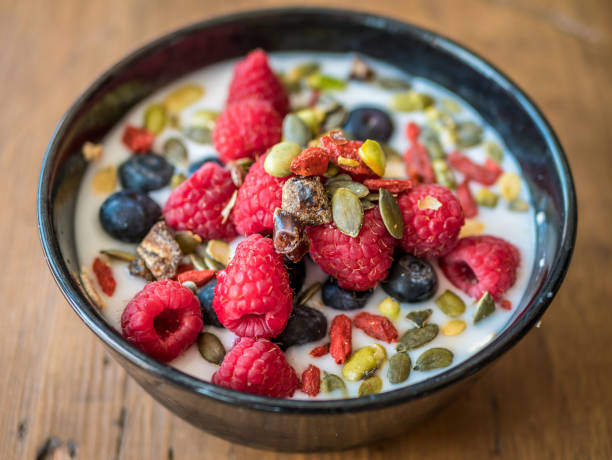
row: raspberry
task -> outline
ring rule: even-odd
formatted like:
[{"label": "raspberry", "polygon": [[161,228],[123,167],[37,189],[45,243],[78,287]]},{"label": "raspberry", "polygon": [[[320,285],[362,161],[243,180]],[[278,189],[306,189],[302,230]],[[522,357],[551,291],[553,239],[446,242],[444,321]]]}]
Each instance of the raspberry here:
[{"label": "raspberry", "polygon": [[419,185],[411,191],[400,196],[398,202],[402,212],[405,225],[404,234],[400,242],[401,247],[407,252],[420,257],[437,257],[448,253],[455,245],[461,228],[464,222],[463,210],[457,198],[446,187],[435,184]]},{"label": "raspberry", "polygon": [[191,290],[175,281],[163,280],[147,284],[127,305],[121,317],[121,325],[123,337],[131,344],[147,354],[163,362],[169,362],[178,356],[195,341],[203,326],[202,316],[199,302]]},{"label": "raspberry", "polygon": [[270,68],[268,62],[268,58],[265,52],[260,48],[249,53],[246,58],[235,65],[233,79],[229,88],[229,95],[227,101],[228,106],[237,102],[241,102],[247,99],[262,99],[272,104],[276,111],[283,117],[289,110],[289,101],[287,93],[283,85],[278,78]]},{"label": "raspberry", "polygon": [[441,268],[449,280],[457,287],[475,299],[479,298],[487,291],[498,302],[504,294],[516,281],[518,267],[520,263],[520,253],[514,245],[500,238],[486,235],[479,235],[460,239],[456,247],[439,261]]},{"label": "raspberry", "polygon": [[284,330],[292,309],[292,292],[290,287],[288,274],[283,264],[282,256],[276,253],[271,239],[255,234],[238,244],[234,255],[226,269],[217,273],[218,282],[214,292],[213,307],[221,323],[238,336],[259,337],[274,337]]},{"label": "raspberry", "polygon": [[236,233],[233,223],[228,219],[225,223],[221,212],[229,201],[236,188],[231,179],[229,172],[214,162],[206,162],[188,179],[175,189],[170,195],[163,208],[163,214],[168,225],[176,230],[189,230],[199,235],[203,240],[218,239],[229,239],[234,237]]},{"label": "raspberry", "polygon": [[212,137],[215,148],[218,152],[221,160],[225,163],[237,159],[247,157],[255,158],[259,154],[263,153],[270,147],[281,141],[282,133],[282,119],[274,109],[270,103],[263,100],[249,99],[232,105],[226,108],[217,119]]},{"label": "raspberry", "polygon": [[[351,140],[347,140],[344,136],[341,131],[333,131],[329,134],[320,138],[320,146],[329,153],[329,160],[338,165],[340,168],[354,176],[354,179],[377,178],[379,177],[362,161],[358,153],[359,149],[363,143],[362,141]],[[339,157],[357,162],[358,166],[348,166],[339,163]]]},{"label": "raspberry", "polygon": [[132,125],[127,125],[122,136],[122,142],[134,153],[144,153],[149,152],[155,139],[155,135],[151,132],[144,128],[140,128]]},{"label": "raspberry", "polygon": [[307,232],[311,242],[310,256],[321,268],[325,272],[336,278],[340,287],[346,289],[362,291],[375,287],[377,283],[385,278],[392,263],[392,254],[397,241],[387,232],[377,207],[365,213],[362,227],[358,236],[354,238],[343,233],[333,224],[327,224],[308,228]]},{"label": "raspberry", "polygon": [[264,170],[263,165],[266,155],[262,155],[251,167],[244,180],[243,184],[239,189],[235,205],[232,212],[232,219],[239,234],[246,235],[262,232],[270,233],[273,228],[273,214],[276,208],[282,208],[282,187],[288,178],[276,178],[271,176]]},{"label": "raspberry", "polygon": [[282,398],[292,396],[299,385],[298,378],[295,371],[288,363],[285,356],[278,346],[266,339],[246,337],[241,337],[236,342],[233,348],[225,357],[220,367],[212,377],[212,383],[218,385],[238,391],[265,396]]}]

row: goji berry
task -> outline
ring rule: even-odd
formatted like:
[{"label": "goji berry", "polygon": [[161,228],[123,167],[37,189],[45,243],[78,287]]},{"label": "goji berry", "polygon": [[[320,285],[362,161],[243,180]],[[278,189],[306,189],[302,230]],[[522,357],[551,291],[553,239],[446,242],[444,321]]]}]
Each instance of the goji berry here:
[{"label": "goji berry", "polygon": [[320,357],[325,355],[329,353],[330,348],[330,344],[329,343],[324,345],[318,346],[314,348],[309,352],[310,356],[315,357]]},{"label": "goji berry", "polygon": [[369,190],[376,191],[380,188],[385,188],[389,193],[397,194],[411,190],[414,186],[414,181],[407,179],[366,179],[363,183]]},{"label": "goji berry", "polygon": [[407,126],[406,127],[406,134],[408,139],[413,143],[415,143],[420,133],[420,128],[417,124],[413,122],[409,122]]},{"label": "goji berry", "polygon": [[458,186],[456,191],[456,195],[463,209],[464,215],[467,218],[471,218],[475,217],[478,213],[478,208],[473,196],[469,188],[469,180],[466,179]]},{"label": "goji berry", "polygon": [[176,275],[189,271],[194,270],[195,268],[192,264],[188,263],[186,264],[179,264],[176,271]]},{"label": "goji berry", "polygon": [[106,263],[97,256],[93,264],[93,270],[96,276],[98,282],[103,292],[108,296],[113,296],[116,286],[116,281],[113,275],[112,268],[109,264]]},{"label": "goji berry", "polygon": [[394,342],[398,340],[398,332],[389,319],[384,316],[363,312],[354,317],[354,325],[365,332],[370,337],[390,343]]},{"label": "goji berry", "polygon": [[140,128],[132,125],[127,125],[122,136],[122,141],[133,153],[145,153],[149,152],[156,136],[151,132],[144,128]]},{"label": "goji berry", "polygon": [[191,270],[178,274],[177,278],[180,283],[183,283],[189,281],[195,283],[198,287],[204,285],[214,277],[216,272],[215,270]]},{"label": "goji berry", "polygon": [[411,178],[418,182],[425,183],[435,183],[435,174],[426,148],[420,143],[415,141],[408,149],[405,153],[403,158],[406,164],[406,172],[409,178]]},{"label": "goji berry", "polygon": [[322,175],[327,171],[329,160],[329,156],[326,150],[318,147],[310,147],[301,152],[298,156],[293,159],[290,166],[290,171],[295,174],[301,176],[307,176]]},{"label": "goji berry", "polygon": [[497,164],[488,159],[485,165],[480,165],[474,162],[466,156],[456,150],[448,156],[448,160],[451,166],[466,176],[466,178],[470,179],[485,185],[493,185],[497,180],[503,171],[502,171]]},{"label": "goji berry", "polygon": [[511,310],[512,308],[512,303],[510,300],[506,299],[505,299],[500,302],[501,309],[502,308],[506,310]]},{"label": "goji berry", "polygon": [[313,397],[318,395],[320,390],[320,377],[321,373],[319,368],[313,365],[309,365],[309,366],[303,373],[301,379],[301,391]]},{"label": "goji berry", "polygon": [[347,359],[351,352],[352,346],[352,329],[351,320],[345,314],[341,314],[333,318],[330,328],[330,353],[337,364],[343,364]]}]

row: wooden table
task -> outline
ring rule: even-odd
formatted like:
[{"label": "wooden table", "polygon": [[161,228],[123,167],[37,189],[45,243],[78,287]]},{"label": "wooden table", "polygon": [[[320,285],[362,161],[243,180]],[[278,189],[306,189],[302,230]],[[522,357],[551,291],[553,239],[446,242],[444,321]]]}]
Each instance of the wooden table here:
[{"label": "wooden table", "polygon": [[[474,49],[508,74],[533,97],[555,127],[567,152],[575,175],[580,203],[580,231],[571,270],[539,329],[533,331],[464,396],[436,417],[411,429],[403,437],[349,452],[299,456],[295,458],[531,458],[612,459],[612,267],[612,190],[610,186],[612,166],[612,3],[608,0],[490,0],[352,1],[328,0],[329,6],[344,6],[375,11],[438,31]],[[200,0],[129,2],[124,0],[39,2],[1,0],[0,5],[0,100],[5,108],[0,114],[0,235],[3,272],[0,278],[0,459],[31,459],[47,441],[64,443],[65,454],[84,459],[183,459],[204,458],[271,459],[285,456],[234,445],[199,431],[158,405],[109,358],[98,339],[84,327],[57,289],[43,260],[36,228],[34,198],[40,162],[55,125],[70,103],[105,69],[130,51],[156,37],[185,24],[230,11],[276,5],[277,1],[204,2]]]}]

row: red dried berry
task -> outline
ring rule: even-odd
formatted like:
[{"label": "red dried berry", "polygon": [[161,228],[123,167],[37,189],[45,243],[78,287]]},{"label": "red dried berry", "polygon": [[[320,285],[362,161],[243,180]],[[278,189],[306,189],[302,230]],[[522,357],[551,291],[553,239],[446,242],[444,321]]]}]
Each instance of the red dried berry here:
[{"label": "red dried berry", "polygon": [[397,330],[389,319],[384,316],[363,312],[354,317],[353,323],[356,327],[364,331],[367,335],[376,339],[384,341],[388,343],[396,342],[398,339],[398,332]]},{"label": "red dried berry", "polygon": [[[321,147],[327,151],[329,155],[329,160],[338,165],[342,169],[350,173],[369,178],[377,178],[378,176],[367,166],[363,162],[358,154],[358,150],[364,142],[353,140],[348,140],[344,138],[341,132],[337,131],[325,136],[321,137],[320,142]],[[339,164],[339,157],[341,157],[359,162],[359,166],[348,166]]]},{"label": "red dried berry", "polygon": [[195,269],[195,268],[192,264],[188,263],[184,264],[179,264],[176,270],[176,274],[175,277],[182,273],[190,271]]},{"label": "red dried berry", "polygon": [[512,308],[512,303],[510,300],[506,299],[505,299],[501,301],[500,306],[503,309],[507,310],[511,310]]},{"label": "red dried berry", "polygon": [[503,172],[499,166],[493,161],[489,160],[483,165],[477,164],[460,152],[456,151],[448,155],[448,160],[451,166],[463,174],[467,178],[488,186],[493,185],[502,173]]},{"label": "red dried berry", "polygon": [[319,368],[313,365],[309,365],[309,367],[303,372],[301,380],[301,391],[308,395],[313,397],[318,395],[320,390],[320,377],[321,373]]},{"label": "red dried berry", "polygon": [[315,357],[321,357],[328,354],[330,349],[330,345],[328,342],[327,344],[315,347],[309,352],[310,356]]},{"label": "red dried berry", "polygon": [[426,148],[421,144],[415,140],[405,153],[403,158],[406,165],[406,173],[408,177],[413,179],[418,182],[425,183],[435,183],[435,174]]},{"label": "red dried berry", "polygon": [[112,268],[111,266],[100,259],[101,258],[96,257],[93,264],[93,270],[97,278],[99,284],[103,292],[108,296],[113,296],[116,286],[116,281],[113,275]]},{"label": "red dried berry", "polygon": [[127,125],[122,136],[122,142],[134,153],[145,153],[149,152],[155,139],[155,135],[151,132],[144,128],[140,128],[132,125]]},{"label": "red dried berry", "polygon": [[415,143],[417,139],[420,134],[420,128],[417,124],[413,122],[409,122],[406,127],[406,134],[408,139],[413,143]]},{"label": "red dried berry", "polygon": [[380,188],[386,189],[389,193],[396,194],[409,191],[414,188],[415,184],[412,180],[398,179],[366,179],[363,183],[369,190],[376,191]]},{"label": "red dried berry", "polygon": [[180,283],[184,283],[188,281],[195,283],[198,287],[202,286],[212,279],[215,275],[216,271],[214,270],[190,270],[178,274],[177,278]]},{"label": "red dried berry", "polygon": [[322,175],[327,171],[329,160],[329,154],[324,149],[317,147],[310,147],[301,152],[299,155],[292,160],[290,167],[291,172],[300,176],[307,176]]},{"label": "red dried berry", "polygon": [[331,355],[337,364],[343,364],[347,360],[352,348],[352,328],[351,321],[348,316],[341,314],[333,318],[330,328],[330,345],[329,350]]},{"label": "red dried berry", "polygon": [[456,191],[456,195],[460,203],[466,218],[471,218],[475,217],[478,213],[478,207],[472,194],[469,187],[469,180],[466,179],[458,186]]}]

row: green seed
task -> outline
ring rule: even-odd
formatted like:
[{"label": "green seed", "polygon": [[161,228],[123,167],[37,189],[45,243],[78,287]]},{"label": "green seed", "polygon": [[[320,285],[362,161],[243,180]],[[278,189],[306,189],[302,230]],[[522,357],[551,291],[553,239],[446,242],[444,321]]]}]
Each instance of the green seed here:
[{"label": "green seed", "polygon": [[456,114],[461,113],[462,109],[459,103],[456,101],[452,99],[442,99],[441,101],[443,108],[449,112],[449,113]]},{"label": "green seed", "polygon": [[418,358],[414,367],[414,370],[421,371],[427,371],[447,367],[452,363],[454,355],[450,350],[443,348],[432,348],[422,353]]},{"label": "green seed", "polygon": [[338,155],[337,160],[338,165],[343,166],[352,167],[356,167],[360,165],[359,161],[347,157],[339,156]]},{"label": "green seed", "polygon": [[358,196],[347,188],[341,187],[334,192],[332,199],[332,214],[333,220],[336,226],[341,232],[353,237],[357,237],[360,231],[363,222],[364,212]]},{"label": "green seed", "polygon": [[129,262],[137,260],[137,255],[125,251],[112,249],[102,250],[100,252],[114,259]]},{"label": "green seed", "polygon": [[483,128],[479,125],[470,121],[456,123],[454,134],[454,139],[456,146],[463,149],[474,146],[482,142]]},{"label": "green seed", "polygon": [[360,385],[358,389],[358,396],[361,397],[379,393],[382,388],[382,381],[380,377],[375,375],[368,378],[363,381]]},{"label": "green seed", "polygon": [[360,183],[351,181],[335,181],[326,188],[328,194],[333,196],[336,191],[340,188],[346,188],[348,189],[360,198],[363,198],[369,194],[369,189],[364,185]]},{"label": "green seed", "polygon": [[214,129],[216,121],[220,113],[215,111],[205,109],[201,109],[194,112],[191,116],[190,121],[190,125],[195,126],[206,128],[211,131]]},{"label": "green seed", "polygon": [[193,253],[198,245],[202,243],[202,240],[200,236],[189,231],[179,231],[174,234],[174,237],[178,244],[180,248],[182,253],[186,255]]},{"label": "green seed", "polygon": [[180,185],[187,179],[186,175],[182,173],[177,173],[179,174],[174,174],[171,178],[170,183],[169,185],[171,190],[175,189]]},{"label": "green seed", "polygon": [[200,99],[204,94],[204,88],[198,84],[188,83],[177,88],[167,95],[164,101],[164,104],[169,112],[175,113],[179,112],[188,106]]},{"label": "green seed", "polygon": [[325,91],[338,90],[343,90],[346,86],[346,82],[340,79],[326,75],[321,74],[317,72],[310,75],[306,78],[307,83],[311,88]]},{"label": "green seed", "polygon": [[380,367],[386,358],[386,351],[381,345],[377,344],[366,346],[354,352],[342,368],[342,373],[345,378],[350,381],[357,381],[372,374],[377,369]]},{"label": "green seed", "polygon": [[167,118],[167,114],[165,106],[161,104],[151,104],[146,110],[144,116],[144,127],[149,131],[155,134],[158,134],[162,132],[166,124]]},{"label": "green seed", "polygon": [[295,300],[295,304],[299,306],[305,305],[307,301],[311,299],[321,287],[321,282],[315,282],[306,289],[299,294]]},{"label": "green seed", "polygon": [[365,198],[364,196],[365,200],[374,202],[378,203],[378,202],[380,198],[380,194],[377,192],[370,192]]},{"label": "green seed", "polygon": [[348,116],[348,111],[342,107],[340,107],[335,110],[330,112],[326,112],[326,116],[321,126],[321,131],[325,132],[341,128],[344,124]]},{"label": "green seed", "polygon": [[433,313],[432,309],[427,309],[423,310],[413,311],[406,315],[406,318],[414,324],[417,328],[421,328],[429,319]]},{"label": "green seed", "polygon": [[323,174],[327,177],[331,178],[337,175],[339,171],[339,167],[333,163],[330,162],[328,166],[328,168],[325,174]]},{"label": "green seed", "polygon": [[203,358],[207,361],[214,364],[220,365],[224,358],[226,351],[222,343],[216,335],[208,332],[204,332],[198,335],[197,342],[198,350]]},{"label": "green seed", "polygon": [[426,94],[410,90],[411,91],[400,92],[393,95],[391,99],[391,108],[392,108],[398,111],[405,112],[421,111],[432,105],[434,101],[432,97]]},{"label": "green seed", "polygon": [[229,255],[230,251],[229,244],[222,240],[217,240],[213,239],[208,242],[206,248],[206,255],[216,261],[225,266],[229,263]]},{"label": "green seed", "polygon": [[228,220],[232,210],[235,205],[237,199],[238,191],[239,190],[234,190],[234,191],[230,199],[221,212],[222,220],[223,225]]},{"label": "green seed", "polygon": [[367,166],[376,174],[380,176],[383,176],[385,172],[386,162],[386,156],[378,141],[367,139],[358,150],[358,155]]},{"label": "green seed", "polygon": [[282,126],[282,132],[283,140],[286,141],[295,143],[303,147],[306,147],[311,138],[312,133],[310,127],[298,115],[291,113],[284,118]]},{"label": "green seed", "polygon": [[175,166],[179,167],[183,167],[187,164],[188,158],[188,153],[187,149],[181,140],[177,138],[168,138],[164,143],[162,149],[162,153],[167,161]]},{"label": "green seed", "polygon": [[487,155],[491,160],[499,164],[503,161],[503,152],[500,146],[496,142],[492,141],[488,141],[484,143],[484,148]]},{"label": "green seed", "polygon": [[517,212],[524,212],[528,210],[529,208],[529,204],[524,200],[520,198],[518,198],[510,202],[508,207],[510,211]]},{"label": "green seed", "polygon": [[325,112],[324,112],[316,107],[312,108],[308,108],[297,111],[296,114],[300,119],[308,125],[310,129],[312,134],[316,135],[319,131],[320,126],[325,118]]},{"label": "green seed", "polygon": [[290,166],[293,159],[299,155],[302,150],[299,144],[294,142],[284,141],[273,146],[268,153],[264,161],[264,170],[270,175],[274,177],[286,177],[291,175]]},{"label": "green seed", "polygon": [[466,306],[462,299],[453,292],[449,290],[445,290],[435,301],[436,305],[447,315],[452,317],[456,317],[461,315],[465,312]]},{"label": "green seed", "polygon": [[347,174],[343,173],[342,174],[338,174],[336,175],[332,178],[327,181],[325,185],[327,186],[332,184],[336,182],[337,181],[352,181],[352,177]]},{"label": "green seed", "polygon": [[344,393],[344,397],[348,397],[346,386],[343,380],[338,375],[325,373],[320,386],[320,390],[325,393],[330,393],[336,390],[340,390]]},{"label": "green seed", "polygon": [[436,179],[436,182],[449,188],[453,190],[456,186],[456,181],[455,176],[453,171],[445,160],[441,159],[437,159],[432,161],[432,167],[433,167]]},{"label": "green seed", "polygon": [[405,80],[396,78],[377,77],[371,82],[383,89],[388,90],[394,91],[401,90],[408,90],[411,88],[411,84]]},{"label": "green seed", "polygon": [[425,324],[423,327],[410,329],[405,332],[400,338],[396,348],[398,352],[403,352],[418,348],[432,341],[439,333],[439,327],[435,324]]},{"label": "green seed", "polygon": [[198,126],[190,125],[184,128],[183,133],[187,138],[199,144],[212,144],[212,130],[207,127]]},{"label": "green seed", "polygon": [[475,324],[495,312],[495,302],[487,290],[482,296],[476,303],[473,318],[473,323]]},{"label": "green seed", "polygon": [[411,359],[409,355],[405,353],[395,353],[389,360],[389,365],[387,373],[387,376],[390,382],[391,383],[395,384],[403,382],[408,378],[411,370],[412,364]]},{"label": "green seed", "polygon": [[204,262],[204,269],[214,270],[219,271],[217,270],[222,270],[226,268],[226,266],[225,266],[219,262],[211,258],[211,257],[207,255],[202,259]]},{"label": "green seed", "polygon": [[381,216],[384,224],[389,233],[396,239],[401,239],[404,231],[404,223],[400,207],[393,195],[383,188],[379,188],[379,207]]},{"label": "green seed", "polygon": [[193,252],[189,254],[189,258],[192,265],[198,270],[204,270],[209,269],[209,268],[206,263],[204,258],[196,252]]},{"label": "green seed", "polygon": [[398,319],[400,311],[400,307],[399,303],[390,297],[386,297],[378,306],[378,311],[382,314],[390,319],[394,320]]},{"label": "green seed", "polygon": [[497,205],[498,199],[499,198],[497,194],[486,188],[482,188],[476,193],[474,198],[478,205],[486,207],[493,208]]},{"label": "green seed", "polygon": [[320,67],[319,63],[315,62],[306,62],[296,66],[290,70],[286,73],[285,77],[288,82],[295,82],[308,76],[318,71]]},{"label": "green seed", "polygon": [[434,130],[426,126],[421,130],[420,139],[421,141],[426,148],[428,152],[429,156],[431,160],[444,160],[446,156],[437,134]]},{"label": "green seed", "polygon": [[364,212],[374,208],[376,207],[376,204],[373,202],[366,199],[360,199],[362,206]]}]

